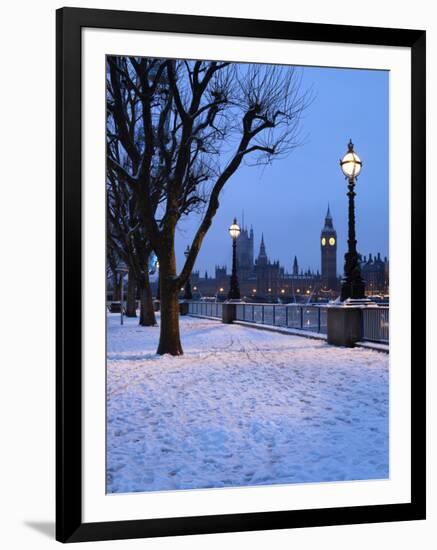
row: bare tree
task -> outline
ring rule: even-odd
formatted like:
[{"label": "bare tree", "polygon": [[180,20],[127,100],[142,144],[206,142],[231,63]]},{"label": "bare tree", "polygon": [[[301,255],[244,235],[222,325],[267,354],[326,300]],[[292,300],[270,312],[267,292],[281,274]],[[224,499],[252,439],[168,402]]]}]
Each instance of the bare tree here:
[{"label": "bare tree", "polygon": [[[188,279],[205,236],[219,207],[219,199],[222,189],[243,163],[267,164],[280,157],[288,155],[299,143],[299,129],[301,114],[310,99],[307,92],[301,93],[301,79],[298,71],[292,67],[241,64],[212,61],[179,61],[163,59],[110,57],[108,61],[109,108],[113,134],[131,161],[128,171],[111,156],[107,164],[132,190],[139,218],[160,263],[161,327],[157,353],[181,354],[178,294]],[[201,213],[200,222],[190,247],[190,251],[181,270],[177,271],[175,252],[175,232],[180,219],[194,209]]]},{"label": "bare tree", "polygon": [[112,171],[108,169],[107,186],[107,211],[108,227],[107,234],[108,248],[116,251],[117,256],[125,263],[128,269],[127,316],[135,316],[136,289],[140,292],[140,315],[139,324],[143,326],[154,326],[156,322],[150,285],[148,265],[152,249],[151,244],[145,235],[140,222],[136,216],[133,196],[128,186],[120,184]]}]

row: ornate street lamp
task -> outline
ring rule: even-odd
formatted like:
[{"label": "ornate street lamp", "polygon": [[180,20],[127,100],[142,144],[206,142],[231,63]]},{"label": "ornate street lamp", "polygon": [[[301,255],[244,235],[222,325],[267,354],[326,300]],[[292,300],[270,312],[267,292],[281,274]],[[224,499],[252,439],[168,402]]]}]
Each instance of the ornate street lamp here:
[{"label": "ornate street lamp", "polygon": [[341,170],[348,181],[348,191],[347,195],[349,200],[348,213],[348,250],[345,255],[344,274],[341,289],[341,302],[349,298],[354,299],[365,299],[365,285],[361,275],[359,256],[356,249],[355,218],[355,193],[354,189],[356,179],[361,172],[362,162],[354,150],[354,146],[351,139],[348,145],[348,150],[345,156],[340,161]]},{"label": "ornate street lamp", "polygon": [[[192,300],[193,296],[192,295],[190,276],[189,276],[185,285],[184,293],[183,298],[186,300]],[[184,254],[187,259],[190,252],[190,247],[187,245],[186,249],[184,253]]]},{"label": "ornate street lamp", "polygon": [[240,293],[237,272],[236,245],[237,238],[239,237],[241,231],[238,225],[235,217],[232,224],[229,228],[229,233],[232,239],[232,245],[233,249],[232,258],[232,271],[230,281],[230,287],[228,295],[229,300],[240,300]]}]

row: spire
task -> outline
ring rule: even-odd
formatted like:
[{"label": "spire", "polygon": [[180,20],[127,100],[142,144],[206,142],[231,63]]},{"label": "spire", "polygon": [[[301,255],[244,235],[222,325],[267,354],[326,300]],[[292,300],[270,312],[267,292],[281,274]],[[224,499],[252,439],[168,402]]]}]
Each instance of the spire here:
[{"label": "spire", "polygon": [[292,273],[293,271],[293,276],[298,276],[299,272],[298,261],[297,262],[297,257],[295,254],[293,264],[293,268]]},{"label": "spire", "polygon": [[265,256],[266,254],[264,239],[263,234],[262,232],[262,236],[260,248],[260,255],[261,255]]},{"label": "spire", "polygon": [[263,232],[262,234],[261,242],[260,247],[260,249],[258,257],[258,264],[261,263],[267,263],[267,257],[265,245],[264,241]]},{"label": "spire", "polygon": [[332,216],[330,212],[330,206],[328,202],[327,214],[326,212],[324,229],[333,229],[333,221]]}]

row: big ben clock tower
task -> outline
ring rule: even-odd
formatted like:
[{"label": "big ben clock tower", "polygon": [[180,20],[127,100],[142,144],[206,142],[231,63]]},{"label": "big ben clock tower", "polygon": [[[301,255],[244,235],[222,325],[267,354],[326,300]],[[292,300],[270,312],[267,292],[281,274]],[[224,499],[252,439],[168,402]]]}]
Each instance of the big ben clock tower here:
[{"label": "big ben clock tower", "polygon": [[321,264],[322,286],[324,290],[336,290],[338,285],[337,272],[337,235],[333,226],[333,222],[329,206],[329,204],[325,220],[325,224],[321,233]]}]

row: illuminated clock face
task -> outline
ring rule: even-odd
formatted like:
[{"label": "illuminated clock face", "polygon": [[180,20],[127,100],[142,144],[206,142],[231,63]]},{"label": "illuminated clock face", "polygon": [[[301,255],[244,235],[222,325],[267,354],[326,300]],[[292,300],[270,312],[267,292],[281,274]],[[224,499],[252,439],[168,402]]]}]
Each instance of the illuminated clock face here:
[{"label": "illuminated clock face", "polygon": [[323,246],[327,245],[326,244],[326,239],[324,236],[321,240],[322,247]]},{"label": "illuminated clock face", "polygon": [[329,242],[330,245],[333,246],[335,245],[335,241],[336,242],[334,237],[330,237]]}]

